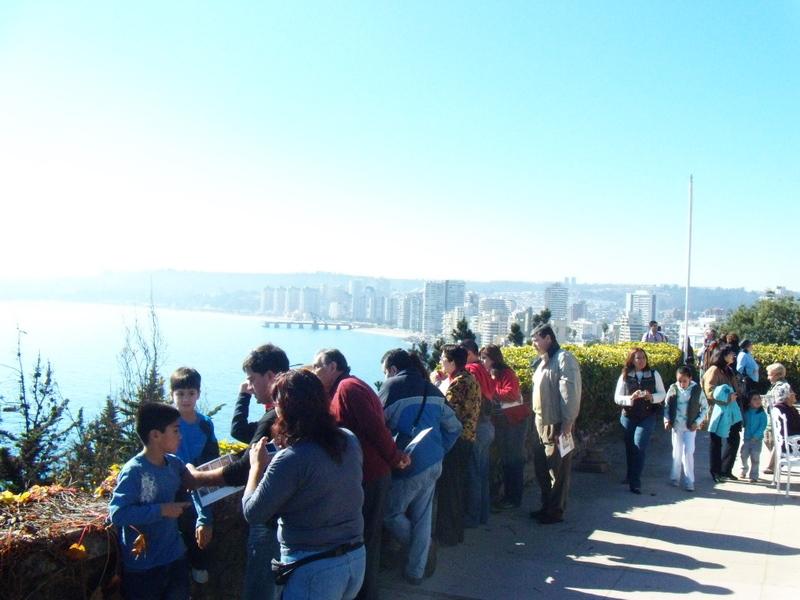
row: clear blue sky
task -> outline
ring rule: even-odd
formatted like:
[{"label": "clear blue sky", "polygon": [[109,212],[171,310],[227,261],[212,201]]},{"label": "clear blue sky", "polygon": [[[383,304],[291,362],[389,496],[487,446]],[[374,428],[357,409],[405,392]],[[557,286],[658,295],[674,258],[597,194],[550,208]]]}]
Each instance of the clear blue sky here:
[{"label": "clear blue sky", "polygon": [[758,288],[783,284],[800,290],[796,231],[800,222],[800,2],[479,2],[249,3],[227,2],[4,2],[0,6],[0,198],[3,206],[0,275],[42,275],[164,268],[230,271],[332,271],[401,277],[549,280],[572,276],[587,282],[684,283],[688,175],[695,174],[695,285]]}]

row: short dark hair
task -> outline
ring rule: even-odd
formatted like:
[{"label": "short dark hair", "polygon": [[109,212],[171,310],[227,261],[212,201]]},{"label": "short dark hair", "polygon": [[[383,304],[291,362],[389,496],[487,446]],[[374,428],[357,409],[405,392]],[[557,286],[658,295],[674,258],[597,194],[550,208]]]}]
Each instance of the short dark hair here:
[{"label": "short dark hair", "polygon": [[676,373],[677,376],[683,375],[691,378],[693,377],[693,373],[691,368],[685,365],[681,365],[683,366],[678,367]]},{"label": "short dark hair", "polygon": [[649,326],[652,327],[654,325],[658,325],[658,322],[654,320],[652,320],[649,322]]},{"label": "short dark hair", "polygon": [[740,349],[747,351],[748,349],[752,347],[753,342],[749,339],[744,339],[740,344]]},{"label": "short dark hair", "polygon": [[170,388],[171,392],[183,389],[195,389],[199,391],[201,388],[201,376],[198,371],[190,367],[180,367],[173,372],[170,377]]},{"label": "short dark hair", "polygon": [[256,373],[263,375],[270,371],[276,374],[289,371],[289,361],[287,355],[281,348],[269,343],[258,347],[251,351],[243,362],[242,367],[243,371],[249,370]]},{"label": "short dark hair", "polygon": [[317,354],[317,356],[322,356],[324,365],[335,362],[337,366],[337,370],[344,373],[349,374],[350,368],[345,357],[341,351],[337,349],[322,349]]},{"label": "short dark hair", "polygon": [[418,371],[423,378],[427,379],[428,372],[419,355],[416,351],[410,351],[400,348],[388,350],[382,357],[382,364],[387,370],[393,366],[399,371]]},{"label": "short dark hair", "polygon": [[467,360],[467,353],[466,349],[459,345],[453,344],[445,344],[442,348],[442,353],[448,360],[453,362],[459,370],[465,368]]},{"label": "short dark hair", "polygon": [[475,354],[479,354],[479,349],[474,339],[465,339],[460,342],[460,344],[468,353],[471,352]]},{"label": "short dark hair", "polygon": [[137,410],[135,427],[137,435],[145,446],[148,444],[150,432],[154,430],[165,432],[166,428],[180,419],[180,412],[173,406],[159,402],[145,402],[140,405]]},{"label": "short dark hair", "polygon": [[538,335],[540,337],[550,336],[552,341],[557,344],[557,339],[555,333],[550,324],[543,324],[536,327],[531,333],[531,337]]}]

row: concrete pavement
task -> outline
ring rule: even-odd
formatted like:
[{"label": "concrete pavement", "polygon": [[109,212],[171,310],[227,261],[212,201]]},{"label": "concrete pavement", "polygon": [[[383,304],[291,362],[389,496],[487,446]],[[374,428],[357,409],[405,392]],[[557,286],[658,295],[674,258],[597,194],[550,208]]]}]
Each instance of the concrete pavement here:
[{"label": "concrete pavement", "polygon": [[[396,571],[381,573],[381,597],[392,600],[433,599],[451,600],[553,598],[578,599],[601,598],[672,598],[676,595],[777,600],[797,597],[800,586],[800,475],[789,498],[769,486],[770,476],[762,475],[762,483],[732,482],[714,485],[708,473],[708,433],[699,432],[695,454],[696,492],[690,493],[669,484],[670,436],[658,428],[651,439],[643,480],[642,496],[632,494],[620,483],[626,471],[622,438],[609,440],[604,446],[612,469],[602,475],[574,472],[566,522],[545,527],[528,518],[529,509],[538,508],[538,487],[527,487],[523,509],[491,515],[489,525],[467,531],[465,544],[439,550],[437,572],[420,586],[407,585]],[[762,453],[761,467],[767,464],[767,453]]]}]

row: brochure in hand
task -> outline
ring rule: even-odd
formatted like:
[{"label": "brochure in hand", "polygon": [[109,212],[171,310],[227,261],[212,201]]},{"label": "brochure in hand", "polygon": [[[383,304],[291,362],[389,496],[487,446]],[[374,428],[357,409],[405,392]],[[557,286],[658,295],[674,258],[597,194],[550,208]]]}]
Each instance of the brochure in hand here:
[{"label": "brochure in hand", "polygon": [[[201,487],[196,490],[201,502],[202,506],[207,506],[235,493],[243,489],[245,486],[222,486],[220,487]],[[197,471],[208,471],[223,467],[235,462],[240,458],[235,454],[229,454],[212,460],[197,467]],[[268,454],[275,454],[278,450],[274,444],[270,443],[266,445]]]},{"label": "brochure in hand", "polygon": [[565,456],[575,448],[575,446],[572,433],[567,433],[559,436],[558,441],[558,446],[559,452],[561,457]]}]

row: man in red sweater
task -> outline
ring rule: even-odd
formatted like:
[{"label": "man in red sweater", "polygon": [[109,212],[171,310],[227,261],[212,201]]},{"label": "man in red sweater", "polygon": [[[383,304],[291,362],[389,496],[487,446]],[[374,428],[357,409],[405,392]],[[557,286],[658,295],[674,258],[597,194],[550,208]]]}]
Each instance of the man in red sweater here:
[{"label": "man in red sweater", "polygon": [[376,394],[368,384],[350,374],[350,369],[343,354],[337,348],[318,351],[311,367],[323,384],[331,399],[330,411],[340,426],[348,429],[356,435],[361,445],[363,456],[363,475],[364,503],[362,511],[364,518],[364,539],[366,554],[366,568],[363,586],[357,598],[372,600],[378,597],[377,579],[380,563],[381,534],[386,502],[391,482],[391,469],[396,468],[402,469],[410,465],[410,457],[398,449],[386,424],[382,406]]}]

